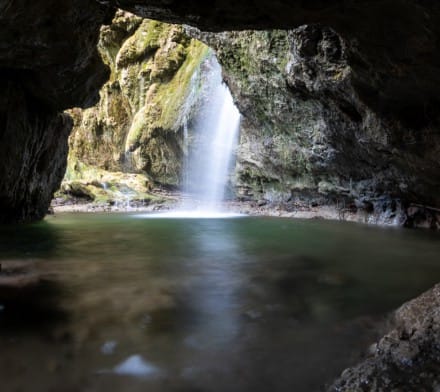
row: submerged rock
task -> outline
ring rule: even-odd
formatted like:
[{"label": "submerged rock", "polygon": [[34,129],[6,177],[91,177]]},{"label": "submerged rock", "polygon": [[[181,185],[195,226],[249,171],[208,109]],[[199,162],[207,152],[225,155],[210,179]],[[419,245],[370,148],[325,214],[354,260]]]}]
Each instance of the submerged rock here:
[{"label": "submerged rock", "polygon": [[159,368],[144,360],[141,355],[132,355],[114,368],[114,373],[120,375],[126,376],[145,377],[151,377],[156,376],[160,374],[160,370]]},{"label": "submerged rock", "polygon": [[35,261],[29,260],[4,260],[0,261],[0,300],[8,300],[27,293],[27,290],[35,288],[40,283],[40,275],[36,268]]}]

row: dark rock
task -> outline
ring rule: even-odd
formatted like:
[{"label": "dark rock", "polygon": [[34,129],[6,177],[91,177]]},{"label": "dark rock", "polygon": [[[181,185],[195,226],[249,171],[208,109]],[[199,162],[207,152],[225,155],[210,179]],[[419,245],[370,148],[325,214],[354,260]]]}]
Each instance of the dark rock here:
[{"label": "dark rock", "polygon": [[264,206],[268,204],[267,200],[260,200],[257,202],[257,206],[260,207]]},{"label": "dark rock", "polygon": [[43,218],[47,211],[54,192],[58,188],[65,171],[67,155],[67,139],[73,123],[68,116],[59,112],[73,106],[86,106],[95,102],[98,97],[98,89],[108,76],[108,72],[98,55],[96,48],[99,28],[110,12],[96,3],[85,0],[68,0],[61,3],[53,0],[30,2],[18,0],[0,3],[0,76],[3,94],[0,98],[0,222],[29,221]]},{"label": "dark rock", "polygon": [[45,216],[54,193],[58,188],[65,171],[67,156],[67,139],[72,126],[71,120],[68,116],[48,110],[39,103],[27,95],[22,89],[18,88],[15,81],[2,79],[2,83],[4,87],[0,102],[0,195],[0,223],[15,221],[20,222],[41,219]]},{"label": "dark rock", "polygon": [[419,297],[405,304],[395,312],[392,322],[392,329],[372,349],[368,358],[360,364],[344,371],[340,377],[329,390],[334,392],[351,391],[391,391],[395,390],[404,391],[437,391],[440,384],[440,284],[432,289]]}]

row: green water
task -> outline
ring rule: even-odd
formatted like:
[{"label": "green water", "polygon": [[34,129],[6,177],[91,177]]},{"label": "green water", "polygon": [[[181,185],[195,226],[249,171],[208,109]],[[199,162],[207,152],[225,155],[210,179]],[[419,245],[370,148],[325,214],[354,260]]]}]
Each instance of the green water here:
[{"label": "green water", "polygon": [[265,218],[205,219],[144,219],[128,214],[65,215],[54,216],[36,225],[0,227],[0,263],[13,263],[19,260],[29,261],[39,278],[39,284],[20,293],[0,290],[0,375],[2,391],[86,392],[101,391],[320,391],[346,367],[359,361],[361,353],[376,339],[377,321],[394,308],[440,281],[440,243],[438,235],[428,232],[376,228],[343,223]]}]

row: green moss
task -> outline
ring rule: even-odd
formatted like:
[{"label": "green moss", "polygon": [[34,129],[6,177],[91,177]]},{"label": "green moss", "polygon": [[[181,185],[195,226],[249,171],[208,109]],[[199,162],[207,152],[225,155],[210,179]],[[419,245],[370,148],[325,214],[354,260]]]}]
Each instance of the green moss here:
[{"label": "green moss", "polygon": [[[158,182],[175,186],[179,183],[181,168],[183,122],[186,116],[184,104],[189,95],[191,79],[200,64],[210,51],[207,47],[185,35],[182,27],[139,18],[119,10],[111,25],[102,28],[99,49],[105,61],[111,69],[110,81],[100,90],[100,104],[86,110],[74,109],[75,125],[69,142],[70,152],[66,181],[81,181],[90,182],[94,179],[101,183],[102,172],[119,172],[126,171],[146,174]],[[128,160],[126,152],[131,152]]]},{"label": "green moss", "polygon": [[145,19],[133,35],[125,41],[118,54],[116,60],[118,68],[126,67],[132,63],[143,61],[148,56],[153,54],[160,46],[160,42],[163,35],[167,33],[167,25],[159,22]]},{"label": "green moss", "polygon": [[188,95],[192,76],[201,63],[211,52],[207,46],[200,42],[193,40],[187,51],[185,60],[173,78],[169,82],[160,85],[154,99],[154,103],[158,105],[161,109],[161,115],[157,124],[158,127],[166,129],[175,129],[180,114],[185,101]]},{"label": "green moss", "polygon": [[132,123],[127,135],[125,146],[125,151],[133,151],[138,147],[140,140],[144,133],[149,128],[148,123],[148,116],[146,112],[147,109],[144,106],[134,117]]},{"label": "green moss", "polygon": [[145,175],[119,172],[110,172],[76,161],[75,163],[69,162],[67,173],[60,190],[56,196],[63,198],[70,196],[78,197],[99,204],[117,201],[131,200],[155,202],[164,201],[163,197],[155,195],[150,192],[152,187],[150,180]]}]

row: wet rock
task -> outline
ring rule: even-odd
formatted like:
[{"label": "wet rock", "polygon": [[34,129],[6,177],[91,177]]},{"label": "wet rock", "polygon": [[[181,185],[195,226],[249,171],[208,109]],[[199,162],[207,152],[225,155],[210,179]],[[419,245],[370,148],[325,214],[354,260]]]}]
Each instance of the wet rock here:
[{"label": "wet rock", "polygon": [[402,148],[402,137],[409,137],[417,132],[402,121],[384,117],[360,92],[357,79],[364,70],[360,69],[358,48],[353,41],[346,39],[331,28],[320,25],[307,25],[288,31],[253,32],[249,31],[217,34],[202,33],[190,28],[190,33],[206,42],[214,48],[223,67],[226,80],[244,117],[237,159],[237,181],[239,193],[257,200],[266,199],[276,203],[294,202],[299,199],[306,205],[319,199],[319,205],[329,205],[340,209],[342,219],[351,214],[367,215],[363,219],[369,222],[399,224],[405,222],[405,212],[401,205],[417,199],[435,206],[440,204],[435,188],[440,186],[440,169],[437,158],[440,141],[438,132],[430,125],[419,131],[430,137],[420,139],[415,147]]},{"label": "wet rock", "polygon": [[160,373],[160,369],[148,362],[140,355],[133,355],[128,358],[122,362],[114,368],[114,373],[120,375],[124,376],[147,377],[152,377],[156,376]]},{"label": "wet rock", "polygon": [[370,351],[370,355],[360,364],[343,372],[341,376],[328,391],[390,391],[394,390],[411,391],[434,391],[440,384],[440,284],[413,300],[405,304],[396,311],[393,317],[391,331],[382,338]]},{"label": "wet rock", "polygon": [[260,207],[264,206],[268,204],[268,201],[266,200],[258,200],[257,202],[257,206]]}]

